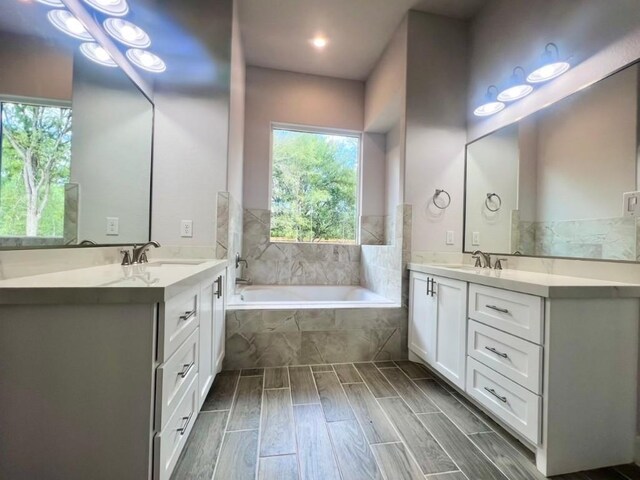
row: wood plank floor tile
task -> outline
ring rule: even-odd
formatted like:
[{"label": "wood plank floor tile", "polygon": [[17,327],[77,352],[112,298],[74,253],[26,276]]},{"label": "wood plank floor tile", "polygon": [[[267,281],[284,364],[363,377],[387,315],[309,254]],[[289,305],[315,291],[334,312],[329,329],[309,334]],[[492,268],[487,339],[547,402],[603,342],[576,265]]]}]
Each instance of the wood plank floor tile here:
[{"label": "wood plank floor tile", "polygon": [[242,369],[241,371],[241,375],[242,377],[247,376],[259,376],[264,375],[264,368],[252,368],[250,369]]},{"label": "wood plank floor tile", "polygon": [[640,467],[634,464],[628,464],[630,465],[625,465],[614,467],[617,472],[621,473],[625,476],[630,480],[640,480]]},{"label": "wood plank floor tile", "polygon": [[383,480],[382,476],[368,443],[359,426],[355,420],[328,423],[328,427],[338,462],[338,465],[344,479],[355,480]]},{"label": "wood plank floor tile", "polygon": [[300,367],[289,367],[289,371],[291,386],[291,391],[294,405],[305,404],[320,403],[320,401],[310,367],[306,366]]},{"label": "wood plank floor tile", "polygon": [[406,360],[401,361],[395,361],[396,365],[411,379],[426,378],[432,378],[432,375],[423,365]]},{"label": "wood plank floor tile", "polygon": [[[424,474],[441,473],[454,471],[458,468],[419,419],[400,398],[386,398],[377,400],[399,432],[405,444],[410,449]],[[440,414],[427,414],[431,415],[442,415]]]},{"label": "wood plank floor tile", "polygon": [[324,364],[322,365],[311,365],[312,372],[332,372],[334,371],[332,365],[328,364]]},{"label": "wood plank floor tile", "polygon": [[223,437],[229,411],[217,411],[201,413],[196,420],[182,455],[177,464],[172,475],[172,480],[211,480]]},{"label": "wood plank floor tile", "polygon": [[275,390],[264,390],[263,395],[263,409],[261,425],[260,456],[267,456],[291,454],[296,454],[296,441],[290,390],[288,389],[279,389]]},{"label": "wood plank floor tile", "polygon": [[370,444],[394,442],[400,441],[400,439],[374,397],[364,383],[344,384],[344,388],[354,412],[361,426],[366,437]]},{"label": "wood plank floor tile", "polygon": [[349,402],[337,377],[334,372],[317,372],[313,374],[315,379],[317,388],[324,413],[327,422],[331,422],[354,419],[354,417]]},{"label": "wood plank floor tile", "polygon": [[229,410],[232,405],[237,384],[240,372],[239,370],[230,370],[218,373],[201,409],[203,411],[225,410]]},{"label": "wood plank floor tile", "polygon": [[404,400],[414,413],[432,413],[440,411],[438,407],[426,396],[424,392],[405,375],[398,367],[382,369],[382,373]]},{"label": "wood plank floor tile", "polygon": [[297,455],[281,455],[283,456],[264,457],[259,459],[258,480],[298,480],[298,470]]},{"label": "wood plank floor tile", "polygon": [[461,472],[451,472],[449,473],[439,474],[430,476],[429,475],[428,480],[468,480],[468,477],[466,476]]},{"label": "wood plank floor tile", "polygon": [[229,431],[259,429],[263,381],[263,377],[251,376],[253,377],[240,377],[236,395],[231,411],[231,415],[227,429]]},{"label": "wood plank floor tile", "polygon": [[402,443],[392,443],[390,444],[380,444],[371,446],[374,455],[385,477],[390,480],[424,480],[425,477],[413,458],[411,457]]},{"label": "wood plank floor tile", "polygon": [[589,480],[627,480],[627,478],[620,473],[618,473],[615,469],[611,468],[601,468],[603,469],[592,470],[583,473],[588,477]]},{"label": "wood plank floor tile", "polygon": [[354,365],[361,376],[369,387],[371,391],[376,398],[382,398],[398,396],[398,394],[381,372],[373,363],[355,363]]},{"label": "wood plank floor tile", "polygon": [[484,432],[490,432],[491,428],[440,385],[436,382],[432,380],[422,379],[418,379],[413,381],[465,434],[470,434]]},{"label": "wood plank floor tile", "polygon": [[258,430],[249,430],[251,431],[231,432],[227,432],[225,435],[217,466],[213,480],[254,480],[256,475],[258,440]]},{"label": "wood plank floor tile", "polygon": [[491,462],[482,453],[444,414],[429,414],[417,415],[420,419],[450,457],[454,460],[458,467],[467,477],[475,479],[494,480],[507,480],[507,477]]},{"label": "wood plank floor tile", "polygon": [[376,367],[380,369],[385,368],[395,368],[396,366],[396,364],[392,361],[375,361],[374,364]]},{"label": "wood plank floor tile", "polygon": [[356,370],[353,364],[334,364],[333,367],[341,383],[352,383],[363,382],[363,380]]},{"label": "wood plank floor tile", "polygon": [[273,368],[265,368],[265,380],[264,389],[289,388],[289,380],[288,371],[287,367],[277,367]]},{"label": "wood plank floor tile", "polygon": [[300,471],[300,480],[340,480],[340,474],[337,467],[321,406],[317,405],[300,405],[294,406],[294,413]]}]

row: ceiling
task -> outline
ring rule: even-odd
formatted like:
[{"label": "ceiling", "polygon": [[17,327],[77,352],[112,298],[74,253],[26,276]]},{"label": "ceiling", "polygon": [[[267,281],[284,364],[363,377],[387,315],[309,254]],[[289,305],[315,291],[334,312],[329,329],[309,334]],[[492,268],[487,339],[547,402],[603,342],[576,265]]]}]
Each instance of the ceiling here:
[{"label": "ceiling", "polygon": [[[247,64],[257,66],[334,77],[361,80],[366,79],[407,11],[412,9],[462,19],[469,19],[477,13],[488,0],[239,0],[239,15]],[[330,43],[320,52],[309,43],[310,39],[319,34],[327,37]]]}]

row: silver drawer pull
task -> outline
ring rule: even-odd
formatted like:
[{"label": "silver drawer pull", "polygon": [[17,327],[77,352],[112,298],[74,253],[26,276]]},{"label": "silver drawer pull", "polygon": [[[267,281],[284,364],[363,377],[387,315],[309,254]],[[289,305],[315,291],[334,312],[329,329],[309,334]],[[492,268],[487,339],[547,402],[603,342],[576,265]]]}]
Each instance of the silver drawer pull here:
[{"label": "silver drawer pull", "polygon": [[193,413],[192,411],[188,417],[183,417],[183,421],[185,421],[185,422],[182,427],[178,428],[177,431],[182,435],[184,435],[190,422],[193,415]]},{"label": "silver drawer pull", "polygon": [[195,362],[191,362],[190,364],[184,364],[183,366],[183,370],[177,374],[183,378],[187,377],[192,368],[195,366]]},{"label": "silver drawer pull", "polygon": [[508,314],[509,312],[509,310],[498,307],[494,305],[486,305],[487,308],[497,311],[501,313]]},{"label": "silver drawer pull", "polygon": [[187,320],[196,314],[196,309],[193,310],[185,312],[183,315],[180,315],[179,319],[183,321],[185,321]]},{"label": "silver drawer pull", "polygon": [[495,390],[487,387],[485,387],[483,388],[502,402],[505,403],[507,403],[507,398],[499,395],[500,394],[497,394]]},{"label": "silver drawer pull", "polygon": [[485,349],[503,358],[508,358],[508,354],[500,352],[493,347],[487,347],[486,345]]}]

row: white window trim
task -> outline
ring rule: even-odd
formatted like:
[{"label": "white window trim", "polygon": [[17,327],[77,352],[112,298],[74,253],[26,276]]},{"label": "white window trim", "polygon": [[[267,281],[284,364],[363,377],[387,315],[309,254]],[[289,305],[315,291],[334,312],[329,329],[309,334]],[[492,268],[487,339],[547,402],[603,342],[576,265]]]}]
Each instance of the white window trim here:
[{"label": "white window trim", "polygon": [[[358,160],[357,183],[356,189],[357,193],[356,206],[356,213],[355,236],[354,243],[342,244],[336,243],[335,245],[361,245],[361,240],[360,229],[361,216],[363,161],[363,132],[361,131],[344,129],[321,127],[311,125],[276,122],[270,122],[269,145],[269,177],[268,198],[269,210],[271,211],[272,194],[273,184],[273,133],[275,129],[300,132],[342,136],[358,138],[359,145],[358,152]],[[315,244],[312,242],[294,242],[296,243]],[[271,225],[270,227],[269,237],[271,242]],[[332,243],[319,243],[326,245],[333,245]]]}]

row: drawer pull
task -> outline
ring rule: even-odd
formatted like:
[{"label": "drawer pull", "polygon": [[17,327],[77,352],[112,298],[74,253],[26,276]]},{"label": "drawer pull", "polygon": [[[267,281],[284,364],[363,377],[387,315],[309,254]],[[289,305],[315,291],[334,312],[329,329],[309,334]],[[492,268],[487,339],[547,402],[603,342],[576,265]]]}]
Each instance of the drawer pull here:
[{"label": "drawer pull", "polygon": [[184,364],[183,366],[183,370],[177,374],[183,378],[187,377],[192,368],[195,366],[195,362],[191,362],[190,364]]},{"label": "drawer pull", "polygon": [[498,307],[494,305],[486,305],[487,308],[497,311],[501,313],[508,314],[509,312],[509,310]]},{"label": "drawer pull", "polygon": [[499,395],[500,394],[497,394],[495,390],[487,387],[485,387],[483,388],[487,391],[502,402],[505,403],[507,403],[507,398]]},{"label": "drawer pull", "polygon": [[183,417],[183,419],[185,422],[182,427],[178,428],[177,431],[182,435],[184,435],[190,422],[193,415],[193,413],[192,411],[188,417]]},{"label": "drawer pull", "polygon": [[185,321],[187,320],[196,314],[196,309],[193,310],[185,312],[183,315],[180,315],[179,319],[183,321]]},{"label": "drawer pull", "polygon": [[486,345],[485,349],[503,358],[508,358],[508,354],[500,352],[493,347],[487,347]]}]

